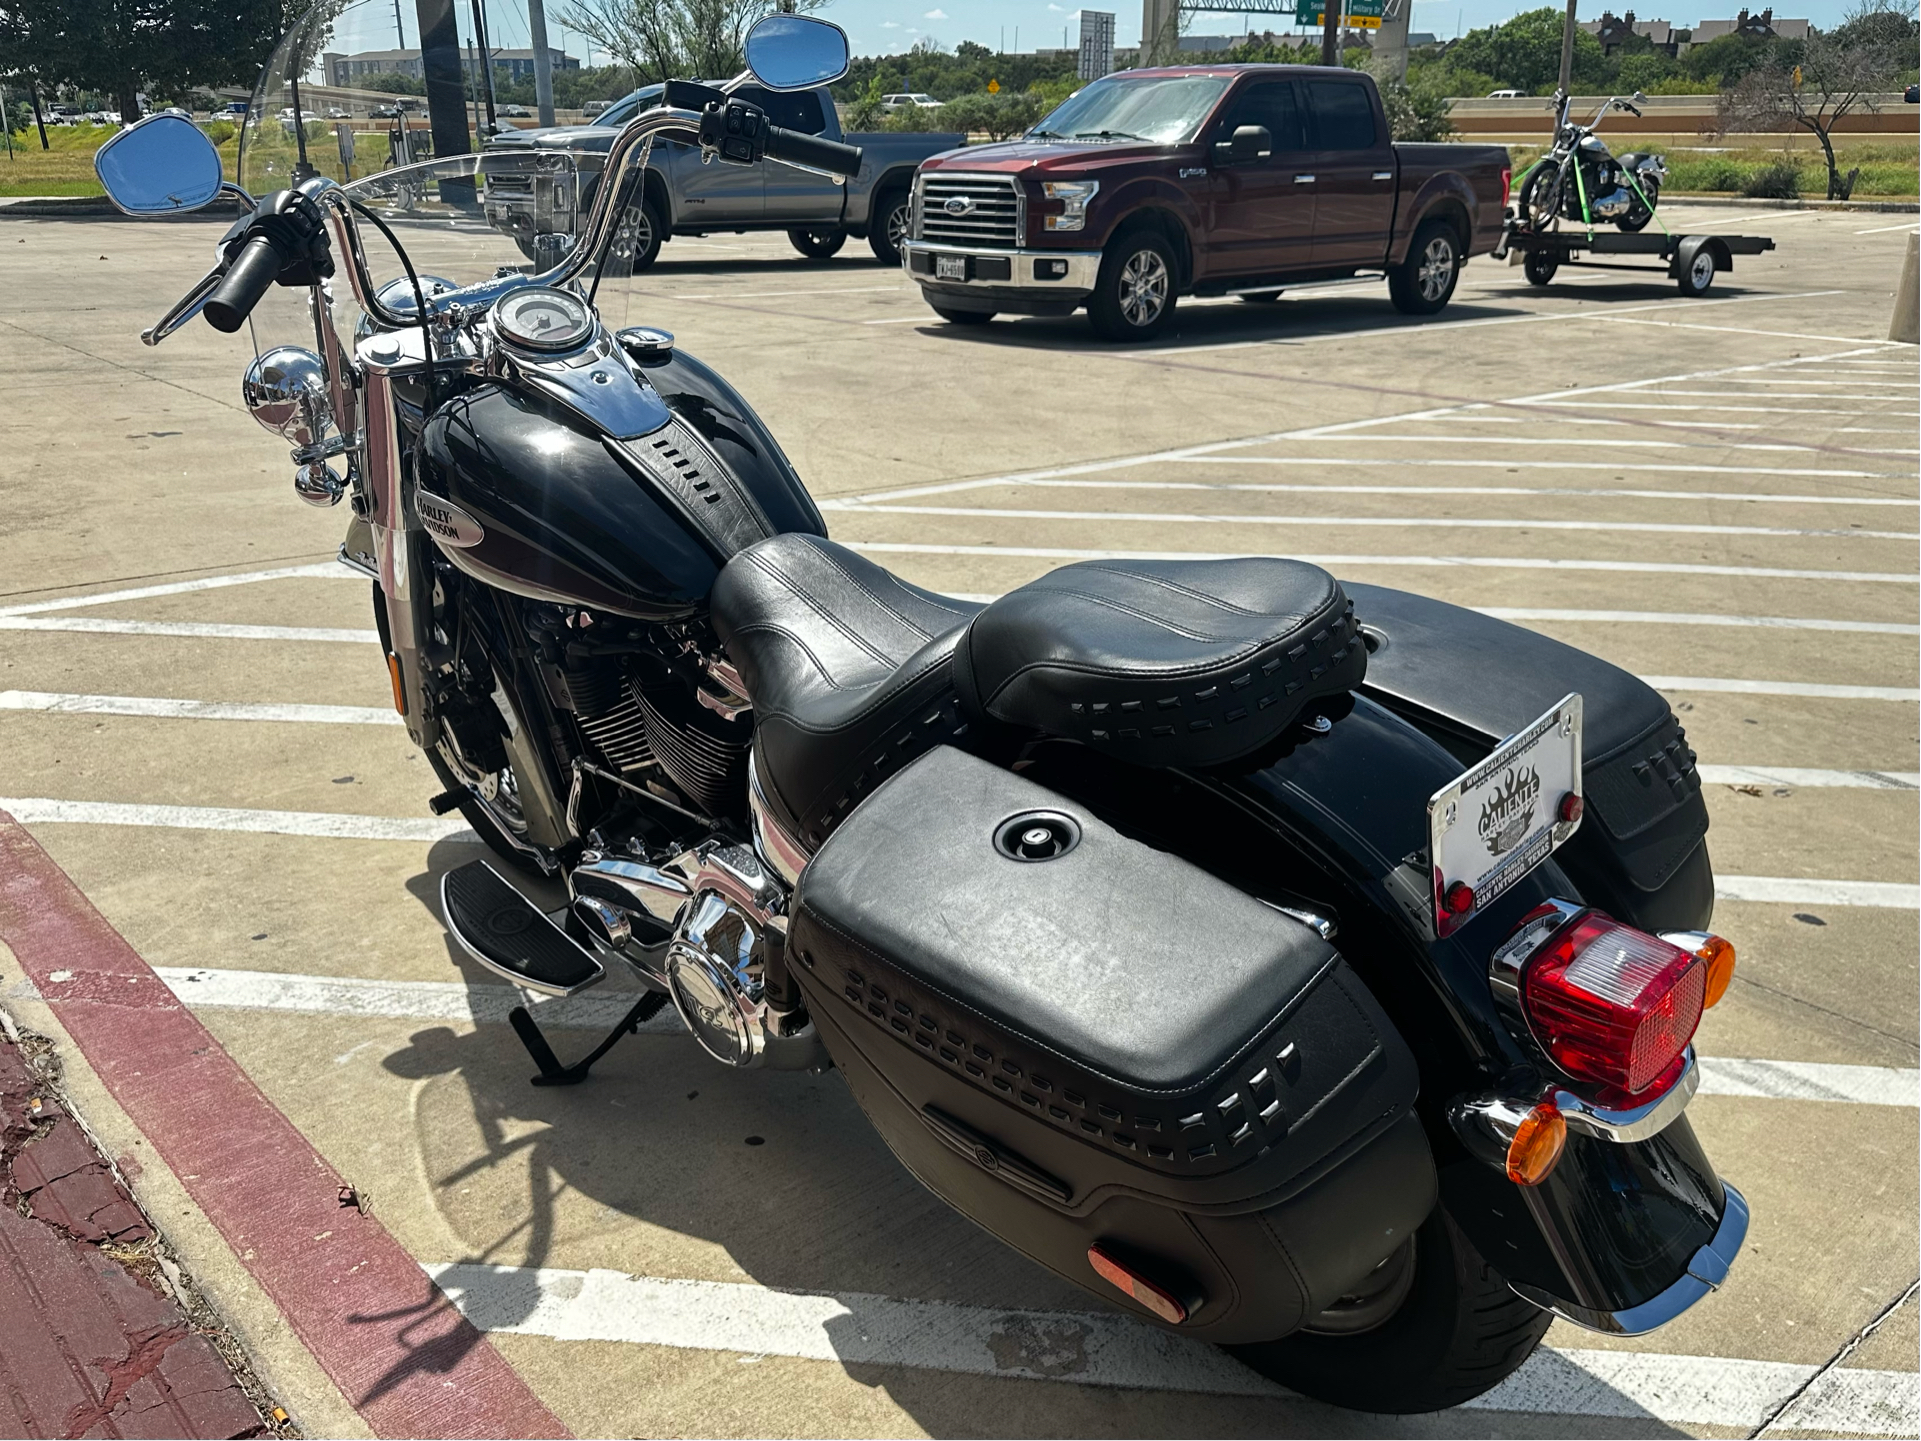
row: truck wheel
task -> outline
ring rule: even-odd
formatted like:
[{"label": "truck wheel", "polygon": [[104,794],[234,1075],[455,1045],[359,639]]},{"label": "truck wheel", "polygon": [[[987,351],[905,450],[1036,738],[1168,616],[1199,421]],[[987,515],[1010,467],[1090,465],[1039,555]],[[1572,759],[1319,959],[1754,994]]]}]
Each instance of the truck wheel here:
[{"label": "truck wheel", "polygon": [[1452,226],[1441,220],[1429,220],[1418,228],[1402,263],[1388,273],[1390,296],[1397,310],[1409,315],[1429,315],[1437,313],[1445,307],[1454,292],[1462,262],[1459,240]]},{"label": "truck wheel", "polygon": [[886,267],[898,267],[901,262],[901,247],[908,238],[911,225],[911,198],[906,185],[896,184],[890,186],[875,197],[869,223],[868,241],[875,258]]},{"label": "truck wheel", "polygon": [[953,309],[934,305],[931,307],[936,315],[948,323],[963,326],[983,326],[991,322],[995,317],[995,312]]},{"label": "truck wheel", "polygon": [[814,229],[795,227],[786,231],[790,242],[801,255],[810,259],[824,260],[833,257],[844,245],[847,238],[845,231],[837,229]]},{"label": "truck wheel", "polygon": [[1090,320],[1097,333],[1111,340],[1130,342],[1151,339],[1165,328],[1176,309],[1178,265],[1171,246],[1156,229],[1139,228],[1116,237],[1106,247],[1096,284],[1087,302]]},{"label": "truck wheel", "polygon": [[1522,267],[1524,275],[1529,283],[1538,286],[1545,286],[1549,284],[1558,270],[1558,258],[1547,252],[1539,250],[1529,250],[1524,255]]},{"label": "truck wheel", "polygon": [[1283,1340],[1226,1348],[1253,1369],[1307,1396],[1351,1409],[1401,1414],[1441,1410],[1485,1393],[1519,1368],[1536,1347],[1554,1317],[1515,1295],[1439,1205],[1407,1244],[1349,1296]]},{"label": "truck wheel", "polygon": [[649,196],[638,206],[629,206],[618,222],[608,248],[608,274],[615,275],[637,273],[646,269],[654,262],[665,237],[665,222],[654,200]]}]

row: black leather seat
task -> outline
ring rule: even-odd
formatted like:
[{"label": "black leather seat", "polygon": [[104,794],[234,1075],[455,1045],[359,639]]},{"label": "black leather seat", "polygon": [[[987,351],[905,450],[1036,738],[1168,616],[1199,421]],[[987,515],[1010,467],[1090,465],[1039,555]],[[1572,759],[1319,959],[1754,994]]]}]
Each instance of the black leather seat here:
[{"label": "black leather seat", "polygon": [[1311,702],[1356,688],[1365,676],[1366,652],[1345,593],[1336,578],[1312,564],[1277,558],[1243,558],[1217,561],[1097,561],[1064,566],[998,599],[972,620],[954,657],[954,676],[967,714],[1046,734],[1080,740],[1119,758],[1144,765],[1211,765],[1246,756],[1280,735]]},{"label": "black leather seat", "polygon": [[957,708],[951,654],[966,624],[982,607],[915,588],[849,550],[815,535],[788,532],[749,546],[732,557],[716,582],[711,599],[712,622],[755,702],[757,767],[765,795],[791,833],[810,849],[818,846],[855,805],[880,782],[933,746],[958,741],[969,727]]}]

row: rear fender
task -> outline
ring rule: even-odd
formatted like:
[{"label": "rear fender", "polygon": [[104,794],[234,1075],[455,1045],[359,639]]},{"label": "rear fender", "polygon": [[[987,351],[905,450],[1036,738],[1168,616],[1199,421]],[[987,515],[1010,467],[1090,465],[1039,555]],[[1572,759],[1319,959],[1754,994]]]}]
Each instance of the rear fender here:
[{"label": "rear fender", "polygon": [[1405,203],[1401,210],[1405,223],[1398,219],[1387,258],[1389,267],[1402,263],[1406,258],[1414,234],[1423,223],[1432,218],[1446,219],[1457,228],[1464,257],[1472,250],[1479,224],[1480,203],[1464,176],[1446,169],[1423,183],[1411,201]]}]

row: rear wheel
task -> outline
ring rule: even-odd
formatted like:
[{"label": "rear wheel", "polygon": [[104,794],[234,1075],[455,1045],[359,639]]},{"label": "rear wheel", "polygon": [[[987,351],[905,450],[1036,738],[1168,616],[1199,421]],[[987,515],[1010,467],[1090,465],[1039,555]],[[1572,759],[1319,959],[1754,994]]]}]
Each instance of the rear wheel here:
[{"label": "rear wheel", "polygon": [[935,305],[931,307],[937,316],[951,324],[963,326],[983,326],[991,322],[995,317],[995,312],[954,309]]},{"label": "rear wheel", "polygon": [[1307,1396],[1351,1409],[1402,1414],[1446,1409],[1486,1392],[1522,1366],[1554,1318],[1515,1295],[1438,1205],[1413,1238],[1349,1296],[1310,1322],[1308,1328],[1279,1341],[1226,1348],[1255,1370]]},{"label": "rear wheel", "polygon": [[845,232],[839,229],[794,227],[786,231],[790,242],[801,255],[811,259],[829,259],[844,246],[847,237]]},{"label": "rear wheel", "polygon": [[1628,213],[1616,222],[1619,229],[1628,233],[1639,233],[1653,220],[1653,207],[1658,206],[1659,190],[1658,183],[1651,179],[1639,183],[1641,195],[1645,197],[1648,204],[1644,205],[1639,195],[1631,201]]},{"label": "rear wheel", "polygon": [[1544,286],[1550,283],[1558,269],[1559,259],[1547,251],[1531,250],[1525,253],[1522,266],[1524,275],[1530,284]]},{"label": "rear wheel", "polygon": [[655,201],[649,196],[639,205],[629,206],[620,218],[608,246],[607,273],[616,276],[637,273],[652,265],[665,238],[665,221]]},{"label": "rear wheel", "polygon": [[876,259],[885,266],[898,267],[901,262],[901,247],[908,238],[911,225],[911,201],[908,187],[896,183],[875,197],[868,232],[869,245]]},{"label": "rear wheel", "polygon": [[1177,300],[1177,262],[1171,246],[1158,231],[1142,228],[1114,238],[1106,248],[1094,290],[1088,299],[1088,313],[1095,330],[1108,339],[1126,342],[1151,339],[1165,328],[1174,313]]},{"label": "rear wheel", "polygon": [[1429,220],[1418,228],[1403,262],[1388,273],[1390,296],[1395,307],[1404,314],[1425,315],[1437,313],[1447,305],[1455,289],[1462,261],[1459,238],[1451,225],[1441,220]]}]

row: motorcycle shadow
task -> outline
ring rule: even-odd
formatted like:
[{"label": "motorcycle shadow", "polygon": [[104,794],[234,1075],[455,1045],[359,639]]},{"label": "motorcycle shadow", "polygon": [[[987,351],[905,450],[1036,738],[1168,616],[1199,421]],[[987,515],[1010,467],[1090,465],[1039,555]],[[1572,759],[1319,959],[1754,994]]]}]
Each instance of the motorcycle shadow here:
[{"label": "motorcycle shadow", "polygon": [[[671,1011],[619,1044],[579,1087],[534,1088],[533,1065],[505,1024],[424,1026],[381,1062],[390,1074],[413,1083],[413,1148],[440,1217],[469,1249],[459,1257],[422,1257],[486,1269],[483,1292],[466,1309],[485,1331],[512,1327],[533,1316],[544,1295],[536,1267],[740,1283],[836,1298],[846,1310],[822,1327],[847,1376],[886,1395],[930,1435],[1196,1435],[1196,1404],[1207,1407],[1200,1431],[1223,1435],[1662,1436],[1680,1434],[1656,1422],[1524,1415],[1505,1428],[1494,1411],[1407,1418],[1371,1417],[1285,1395],[1187,1395],[1075,1383],[1096,1332],[1081,1319],[1101,1304],[983,1232],[921,1186],[871,1129],[838,1075],[724,1069],[697,1049]],[[995,1372],[876,1360],[873,1339],[898,1327],[893,1298],[909,1298],[1000,1312],[983,1343]],[[449,953],[481,1016],[499,1012],[501,983],[449,942]],[[472,846],[444,844],[408,889],[438,916],[438,874],[475,856]],[[443,1335],[401,1366],[442,1370],[460,1338]],[[565,1061],[593,1045],[596,1031],[553,1028],[548,1034]],[[558,905],[558,887],[522,881],[537,905]],[[632,988],[613,976],[602,987]]]}]

